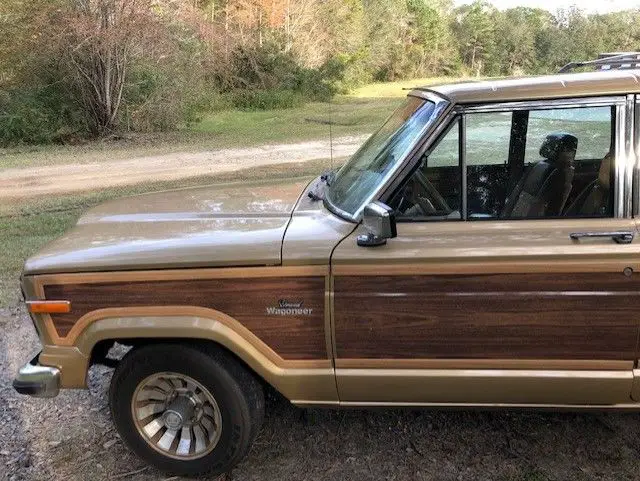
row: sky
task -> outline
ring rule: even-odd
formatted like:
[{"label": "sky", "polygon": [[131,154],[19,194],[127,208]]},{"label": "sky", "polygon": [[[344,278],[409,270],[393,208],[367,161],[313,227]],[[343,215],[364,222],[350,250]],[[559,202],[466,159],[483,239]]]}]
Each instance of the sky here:
[{"label": "sky", "polygon": [[[590,13],[604,13],[634,8],[640,8],[640,0],[545,0],[490,0],[490,2],[500,9],[504,9],[519,6],[535,7],[549,10],[553,12],[561,8],[567,8],[574,5]],[[471,0],[455,0],[456,5],[471,3]]]}]

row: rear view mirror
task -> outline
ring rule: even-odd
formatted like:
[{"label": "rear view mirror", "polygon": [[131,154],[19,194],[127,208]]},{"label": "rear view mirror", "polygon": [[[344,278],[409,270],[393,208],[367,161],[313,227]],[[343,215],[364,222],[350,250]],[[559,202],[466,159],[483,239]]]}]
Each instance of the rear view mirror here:
[{"label": "rear view mirror", "polygon": [[359,235],[357,239],[358,246],[369,247],[385,245],[388,239],[397,237],[395,213],[390,207],[378,201],[367,204],[363,212],[363,225],[368,234]]}]

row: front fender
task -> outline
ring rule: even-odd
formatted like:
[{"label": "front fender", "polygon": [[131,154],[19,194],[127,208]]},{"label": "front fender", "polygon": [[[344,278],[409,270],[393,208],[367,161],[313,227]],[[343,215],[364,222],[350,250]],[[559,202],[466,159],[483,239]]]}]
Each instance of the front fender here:
[{"label": "front fender", "polygon": [[[42,364],[57,365],[62,371],[62,387],[86,387],[86,374],[93,349],[100,341],[136,339],[187,339],[211,341],[221,345],[242,360],[258,375],[292,402],[310,404],[330,404],[338,401],[333,365],[330,360],[294,361],[285,360],[237,321],[221,312],[205,307],[159,307],[113,308],[94,311],[84,325],[73,326],[78,329],[73,346],[53,346],[43,352]],[[73,357],[73,362],[60,362],[66,353]]]}]

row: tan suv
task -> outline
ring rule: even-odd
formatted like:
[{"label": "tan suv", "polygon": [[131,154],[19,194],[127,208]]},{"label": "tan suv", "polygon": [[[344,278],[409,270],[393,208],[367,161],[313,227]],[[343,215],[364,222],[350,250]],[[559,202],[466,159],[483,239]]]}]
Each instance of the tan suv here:
[{"label": "tan suv", "polygon": [[636,235],[639,204],[637,151],[640,78],[635,71],[610,71],[446,85],[413,90],[404,103],[343,167],[306,185],[293,183],[264,198],[264,189],[206,187],[145,195],[107,203],[88,212],[72,230],[26,262],[22,283],[27,304],[43,345],[43,351],[21,369],[13,385],[20,393],[54,397],[61,388],[84,388],[91,363],[115,363],[107,354],[115,342],[133,347],[116,366],[110,393],[112,416],[123,439],[140,456],[160,469],[182,474],[226,471],[244,457],[260,427],[264,409],[263,387],[270,385],[297,406],[505,406],[640,409],[639,335],[640,331],[640,244]]}]

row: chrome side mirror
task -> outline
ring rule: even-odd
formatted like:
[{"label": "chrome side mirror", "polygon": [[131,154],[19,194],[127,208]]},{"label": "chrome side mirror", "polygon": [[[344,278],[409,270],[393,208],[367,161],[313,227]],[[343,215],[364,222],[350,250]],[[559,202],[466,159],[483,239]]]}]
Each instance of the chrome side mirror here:
[{"label": "chrome side mirror", "polygon": [[363,226],[369,233],[357,236],[357,246],[372,247],[386,244],[388,239],[397,237],[395,213],[390,207],[379,201],[370,203],[364,208],[363,215]]}]

